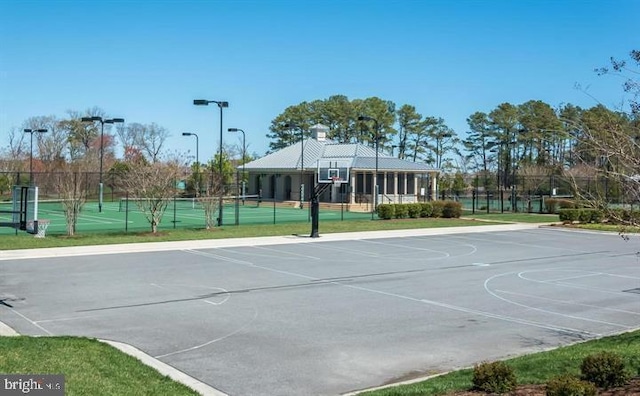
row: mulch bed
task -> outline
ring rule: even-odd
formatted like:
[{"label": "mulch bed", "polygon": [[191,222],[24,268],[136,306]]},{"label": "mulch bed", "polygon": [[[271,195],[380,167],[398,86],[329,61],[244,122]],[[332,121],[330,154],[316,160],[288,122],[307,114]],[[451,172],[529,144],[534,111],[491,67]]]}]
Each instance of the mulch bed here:
[{"label": "mulch bed", "polygon": [[[640,396],[640,377],[635,377],[628,382],[625,386],[606,390],[599,390],[598,395],[601,396]],[[545,396],[545,385],[521,385],[513,392],[506,395],[510,396]],[[462,391],[448,394],[446,396],[490,396],[490,394],[476,391]]]}]

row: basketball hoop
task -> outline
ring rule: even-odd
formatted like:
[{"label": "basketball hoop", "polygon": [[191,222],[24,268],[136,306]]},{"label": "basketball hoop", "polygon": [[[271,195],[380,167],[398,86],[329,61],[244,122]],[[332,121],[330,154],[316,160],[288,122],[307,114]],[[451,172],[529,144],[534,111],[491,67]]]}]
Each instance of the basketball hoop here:
[{"label": "basketball hoop", "polygon": [[331,176],[331,181],[332,185],[337,186],[338,186],[342,183],[342,179],[341,178],[337,176],[333,176],[332,178]]},{"label": "basketball hoop", "polygon": [[[51,221],[43,219],[38,221],[38,226],[37,233],[34,234],[34,238],[45,238],[46,234],[46,231]],[[32,221],[28,221],[27,224],[26,228],[27,232],[33,233],[34,227],[35,229],[34,222]]]}]

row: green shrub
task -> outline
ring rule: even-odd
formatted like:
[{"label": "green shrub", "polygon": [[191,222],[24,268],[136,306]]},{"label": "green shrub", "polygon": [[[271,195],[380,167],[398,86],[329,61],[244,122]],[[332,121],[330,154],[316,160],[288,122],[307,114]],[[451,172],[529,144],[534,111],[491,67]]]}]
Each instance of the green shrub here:
[{"label": "green shrub", "polygon": [[507,365],[504,362],[498,361],[496,362],[484,362],[474,366],[472,382],[474,389],[490,393],[506,393],[514,390],[517,385],[516,378],[512,368]]},{"label": "green shrub", "polygon": [[556,213],[558,205],[558,199],[553,198],[549,198],[544,201],[546,213]]},{"label": "green shrub", "polygon": [[411,218],[416,218],[420,217],[421,209],[421,204],[417,203],[411,203],[406,205],[407,206],[408,216]]},{"label": "green shrub", "polygon": [[640,211],[636,210],[630,211],[632,210],[625,210],[624,213],[624,219],[626,223],[626,224],[631,225],[631,224],[635,225],[640,223]]},{"label": "green shrub", "polygon": [[626,371],[624,363],[621,357],[615,353],[604,351],[599,353],[590,355],[584,358],[580,367],[582,376],[582,379],[593,383],[597,386],[607,389],[611,387],[622,386],[627,382],[629,375]]},{"label": "green shrub", "polygon": [[431,217],[438,218],[442,217],[444,208],[445,201],[433,201],[431,202],[432,208],[432,213]]},{"label": "green shrub", "polygon": [[584,381],[571,375],[564,375],[551,379],[546,386],[546,396],[595,396],[598,392],[596,386],[590,382]]},{"label": "green shrub", "polygon": [[559,212],[559,217],[560,221],[565,222],[571,222],[578,221],[579,219],[579,215],[580,211],[577,209],[560,209]]},{"label": "green shrub", "polygon": [[400,219],[402,218],[406,218],[408,215],[408,205],[402,204],[394,204],[395,219],[396,218]]},{"label": "green shrub", "polygon": [[604,219],[604,214],[602,210],[598,209],[595,209],[591,211],[591,222],[594,223],[599,224],[597,223],[602,223]]},{"label": "green shrub", "polygon": [[447,218],[459,218],[462,214],[462,206],[459,202],[451,201],[445,201],[443,209],[442,217]]},{"label": "green shrub", "polygon": [[395,215],[395,208],[393,204],[379,204],[377,208],[377,213],[379,218],[386,220],[388,220],[394,217]]},{"label": "green shrub", "polygon": [[591,222],[592,214],[593,209],[578,209],[578,221],[581,223],[587,223]]},{"label": "green shrub", "polygon": [[573,200],[565,199],[559,199],[558,198],[557,203],[561,210],[562,209],[574,209],[578,208],[578,206]]},{"label": "green shrub", "polygon": [[433,212],[433,208],[431,204],[432,203],[425,202],[420,204],[421,208],[420,215],[420,217],[426,218],[427,217],[431,217]]}]

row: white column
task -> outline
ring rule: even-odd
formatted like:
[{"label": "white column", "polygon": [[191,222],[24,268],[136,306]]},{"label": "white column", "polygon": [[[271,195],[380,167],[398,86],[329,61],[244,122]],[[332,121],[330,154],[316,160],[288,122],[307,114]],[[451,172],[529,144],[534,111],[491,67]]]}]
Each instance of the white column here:
[{"label": "white column", "polygon": [[436,172],[432,172],[429,174],[431,181],[431,192],[432,200],[436,200],[438,199],[437,195],[437,191],[438,173]]},{"label": "white column", "polygon": [[387,192],[387,172],[384,172],[383,175],[383,187],[382,191],[386,196]]},{"label": "white column", "polygon": [[394,172],[394,195],[397,196],[398,194],[398,173],[396,172]]},{"label": "white column", "polygon": [[403,185],[403,192],[406,196],[407,192],[407,172],[404,172]]},{"label": "white column", "polygon": [[351,178],[350,183],[351,192],[350,193],[350,204],[354,204],[355,203],[356,185],[356,176],[355,172],[352,172],[350,178]]}]

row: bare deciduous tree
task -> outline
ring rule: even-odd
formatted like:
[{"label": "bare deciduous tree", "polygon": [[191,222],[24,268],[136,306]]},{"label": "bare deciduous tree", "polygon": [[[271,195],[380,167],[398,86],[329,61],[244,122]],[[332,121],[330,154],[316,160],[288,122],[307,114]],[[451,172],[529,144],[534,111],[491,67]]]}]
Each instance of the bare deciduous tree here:
[{"label": "bare deciduous tree", "polygon": [[65,216],[68,237],[76,234],[76,227],[79,214],[86,202],[87,194],[87,180],[85,173],[83,172],[86,168],[81,161],[76,163],[66,164],[61,166],[55,174],[56,182],[56,189],[62,201],[62,205]]},{"label": "bare deciduous tree", "polygon": [[9,130],[8,137],[8,146],[2,152],[2,166],[0,169],[3,171],[20,171],[26,169],[25,160],[29,153],[28,140],[23,132],[18,130],[16,127]]},{"label": "bare deciduous tree", "polygon": [[169,132],[164,128],[154,123],[149,124],[131,123],[124,127],[117,129],[117,133],[125,149],[125,150],[135,148],[144,153],[148,161],[153,163],[157,162],[160,158],[164,144],[169,136]]},{"label": "bare deciduous tree", "polygon": [[128,169],[121,178],[121,182],[138,208],[145,216],[151,226],[151,232],[156,233],[165,211],[168,205],[176,193],[176,181],[181,173],[181,169],[176,163],[164,163],[158,162],[149,164],[143,162],[135,164],[131,164]]},{"label": "bare deciduous tree", "polygon": [[202,193],[197,196],[197,199],[204,211],[206,229],[213,229],[217,223],[217,212],[219,208],[220,195],[224,188],[221,178],[217,172],[210,172],[202,177],[202,185],[201,187]]}]

